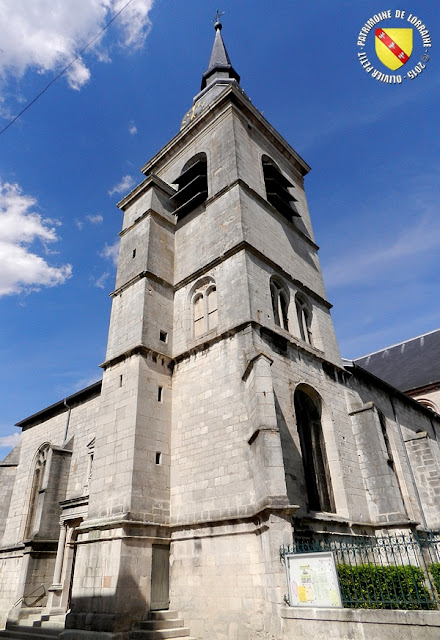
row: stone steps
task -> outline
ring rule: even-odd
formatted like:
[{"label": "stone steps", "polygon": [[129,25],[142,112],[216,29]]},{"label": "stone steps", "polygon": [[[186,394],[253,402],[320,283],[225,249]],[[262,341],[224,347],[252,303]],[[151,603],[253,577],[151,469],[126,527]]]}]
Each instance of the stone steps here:
[{"label": "stone steps", "polygon": [[182,618],[171,618],[164,620],[144,620],[138,623],[137,628],[144,630],[160,630],[166,628],[182,628],[184,624]]},{"label": "stone steps", "polygon": [[4,631],[0,631],[0,638],[4,638],[10,640],[53,640],[61,633],[62,629],[41,628],[39,627],[20,625],[14,625],[10,624]]},{"label": "stone steps", "polygon": [[196,640],[190,637],[188,627],[184,627],[184,622],[175,611],[163,610],[159,611],[150,612],[148,619],[138,622],[135,626],[131,633],[132,640]]},{"label": "stone steps", "polygon": [[55,640],[64,629],[64,615],[50,616],[44,614],[39,616],[31,616],[22,619],[15,623],[9,622],[6,625],[6,629],[0,632],[0,638],[22,640]]}]

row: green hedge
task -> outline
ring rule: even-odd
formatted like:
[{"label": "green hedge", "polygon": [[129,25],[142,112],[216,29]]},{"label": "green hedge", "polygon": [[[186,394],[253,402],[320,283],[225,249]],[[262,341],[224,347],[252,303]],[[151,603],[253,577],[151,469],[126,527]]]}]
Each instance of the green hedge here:
[{"label": "green hedge", "polygon": [[440,598],[440,563],[434,563],[429,566],[429,570],[436,590],[438,595],[439,600]]},{"label": "green hedge", "polygon": [[[429,592],[424,585],[424,575],[420,568],[409,565],[401,566],[377,566],[373,564],[351,565],[343,564],[337,566],[342,598],[345,607],[356,608],[381,609],[430,609],[434,608]],[[438,563],[434,580],[440,581],[440,565]],[[431,573],[434,575],[431,567]]]}]

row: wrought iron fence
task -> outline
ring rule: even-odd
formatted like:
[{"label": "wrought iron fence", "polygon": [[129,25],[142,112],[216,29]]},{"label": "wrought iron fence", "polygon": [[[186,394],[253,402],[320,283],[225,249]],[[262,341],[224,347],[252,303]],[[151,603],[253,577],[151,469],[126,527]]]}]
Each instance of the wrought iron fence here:
[{"label": "wrought iron fence", "polygon": [[440,609],[440,531],[421,532],[415,531],[390,535],[370,536],[347,536],[334,534],[330,536],[298,537],[292,545],[281,547],[280,554],[282,558],[287,554],[297,554],[322,551],[332,551],[335,559],[343,604],[344,607],[355,608],[386,609]]}]

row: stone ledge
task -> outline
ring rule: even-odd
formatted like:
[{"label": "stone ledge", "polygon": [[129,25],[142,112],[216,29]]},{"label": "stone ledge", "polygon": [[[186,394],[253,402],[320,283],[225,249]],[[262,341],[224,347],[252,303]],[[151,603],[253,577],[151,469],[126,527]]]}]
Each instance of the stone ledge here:
[{"label": "stone ledge", "polygon": [[437,627],[440,629],[440,611],[406,610],[355,609],[347,608],[320,608],[298,607],[280,607],[280,615],[282,619],[303,620],[326,622],[346,622],[368,624],[407,625]]}]

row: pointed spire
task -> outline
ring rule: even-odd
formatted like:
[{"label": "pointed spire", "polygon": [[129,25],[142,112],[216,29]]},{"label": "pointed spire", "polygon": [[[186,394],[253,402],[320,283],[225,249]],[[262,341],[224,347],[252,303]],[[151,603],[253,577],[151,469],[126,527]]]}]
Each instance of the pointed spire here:
[{"label": "pointed spire", "polygon": [[214,27],[216,32],[214,43],[207,71],[203,74],[202,79],[201,90],[202,90],[209,85],[214,83],[218,78],[223,80],[227,79],[234,80],[238,82],[240,81],[240,77],[232,66],[221,34],[222,26],[219,19],[222,14],[217,11]]},{"label": "pointed spire", "polygon": [[222,26],[220,22],[220,18],[221,14],[217,11],[214,25],[216,33],[208,68],[202,76],[201,91],[193,98],[193,107],[184,115],[181,125],[181,129],[185,127],[202,113],[212,101],[216,99],[225,89],[231,85],[235,85],[244,96],[245,94],[239,85],[240,77],[232,66],[222,38],[221,32]]}]

